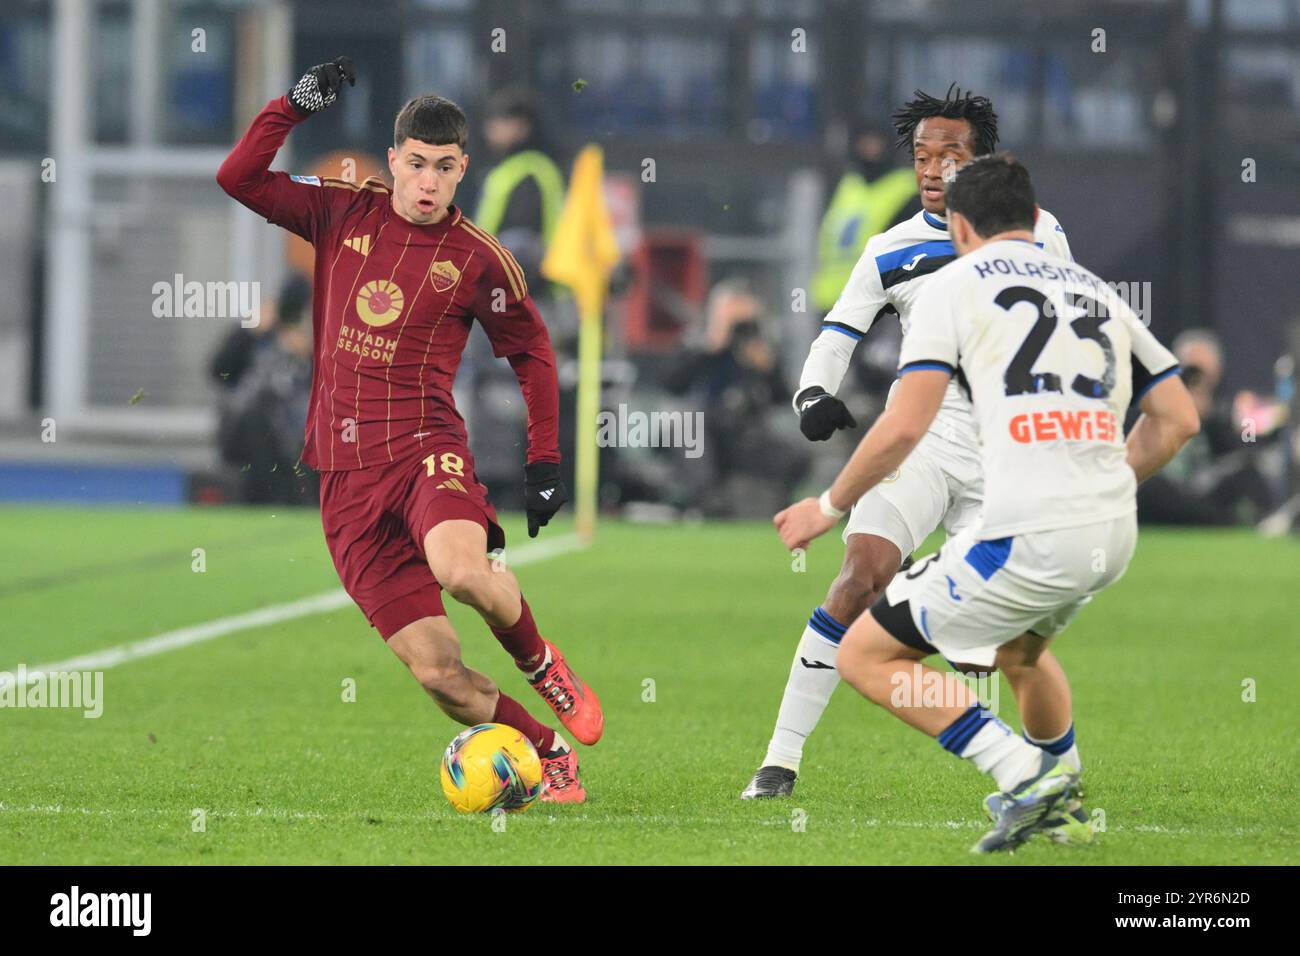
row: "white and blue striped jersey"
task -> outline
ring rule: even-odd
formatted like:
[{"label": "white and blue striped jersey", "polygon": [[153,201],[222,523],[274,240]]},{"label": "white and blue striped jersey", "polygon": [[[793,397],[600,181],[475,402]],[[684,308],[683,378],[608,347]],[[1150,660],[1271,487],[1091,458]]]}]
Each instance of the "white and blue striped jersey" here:
[{"label": "white and blue striped jersey", "polygon": [[964,382],[973,403],[971,420],[979,437],[984,488],[981,540],[1062,529],[1118,518],[1135,510],[1136,479],[1127,462],[1123,423],[1128,407],[1156,383],[1178,373],[1178,363],[1113,289],[1087,269],[1021,240],[1001,240],[985,244],[936,274],[916,302],[918,313],[900,353],[900,373],[937,368]]},{"label": "white and blue striped jersey", "polygon": [[[912,308],[930,276],[958,257],[944,219],[925,211],[871,238],[838,299],[827,316],[805,362],[794,401],[796,411],[803,391],[815,386],[835,395],[841,385],[856,346],[881,315],[890,312],[898,314],[905,342],[912,324]],[[979,455],[979,446],[968,402],[954,381],[930,430],[961,446],[971,456]],[[1073,260],[1063,228],[1051,213],[1039,208],[1035,226],[1035,244],[1056,257]]]}]

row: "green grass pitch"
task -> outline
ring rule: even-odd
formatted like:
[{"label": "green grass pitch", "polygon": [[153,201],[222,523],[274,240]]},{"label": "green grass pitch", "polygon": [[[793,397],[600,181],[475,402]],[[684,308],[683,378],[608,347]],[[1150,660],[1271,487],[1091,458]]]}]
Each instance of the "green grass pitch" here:
[{"label": "green grass pitch", "polygon": [[[1059,847],[1037,838],[1014,855],[976,861],[967,851],[984,827],[979,801],[990,788],[983,776],[841,686],[808,749],[794,799],[744,804],[736,798],[763,754],[796,640],[838,566],[841,548],[833,537],[815,543],[800,574],[766,525],[637,526],[604,523],[595,545],[518,569],[540,625],[602,696],[607,718],[605,740],[581,754],[590,802],[580,807],[535,806],[494,831],[490,817],[457,817],[437,789],[436,761],[458,726],[439,713],[351,604],[107,668],[102,718],[67,710],[0,708],[0,864],[362,863],[366,864],[651,863],[1297,864],[1297,675],[1300,671],[1300,543],[1229,532],[1144,532],[1128,576],[1091,606],[1055,646],[1072,680],[1089,807],[1104,810],[1106,830],[1091,848]],[[338,587],[315,513],[250,510],[111,510],[5,507],[0,582],[0,670],[58,661]],[[549,716],[471,610],[451,608],[470,665],[489,673],[536,714]],[[1003,687],[1001,712],[1017,727],[1011,696]],[[506,528],[517,548],[527,541],[516,519]],[[356,680],[356,702],[343,702],[344,679]],[[204,548],[205,572],[191,570],[195,548]],[[1242,701],[1245,680],[1255,681],[1255,702]],[[204,831],[194,830],[194,810],[204,810]],[[553,524],[539,541],[568,532]]]}]

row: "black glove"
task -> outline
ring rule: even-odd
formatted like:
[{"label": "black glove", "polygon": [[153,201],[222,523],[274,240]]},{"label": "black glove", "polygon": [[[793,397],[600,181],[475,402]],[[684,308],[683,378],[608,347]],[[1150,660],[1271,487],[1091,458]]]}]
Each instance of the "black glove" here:
[{"label": "black glove", "polygon": [[560,477],[560,468],[558,463],[538,462],[525,465],[526,485],[526,508],[529,538],[535,538],[540,528],[546,526],[549,521],[568,499],[568,493]]},{"label": "black glove", "polygon": [[296,110],[305,116],[321,111],[335,102],[345,79],[351,86],[355,86],[356,76],[351,60],[345,56],[340,56],[329,63],[313,66],[288,93],[288,98]]},{"label": "black glove", "polygon": [[805,437],[813,441],[827,441],[836,430],[856,427],[857,423],[843,402],[817,386],[806,390],[800,404],[800,428]]}]

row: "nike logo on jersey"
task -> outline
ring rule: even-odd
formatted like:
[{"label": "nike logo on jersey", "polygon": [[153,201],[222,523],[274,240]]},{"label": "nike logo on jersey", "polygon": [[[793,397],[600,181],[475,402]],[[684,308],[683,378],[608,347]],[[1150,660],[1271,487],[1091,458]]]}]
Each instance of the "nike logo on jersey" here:
[{"label": "nike logo on jersey", "polygon": [[806,658],[802,657],[799,659],[804,667],[810,669],[835,669],[834,665],[825,663],[820,661],[810,661]]},{"label": "nike logo on jersey", "polygon": [[925,253],[919,253],[907,264],[900,267],[905,271],[913,271],[919,262],[929,254]]},{"label": "nike logo on jersey", "polygon": [[949,594],[952,599],[956,601],[960,601],[963,599],[957,594],[956,587],[956,582],[951,576],[945,575],[947,581],[949,586]]}]

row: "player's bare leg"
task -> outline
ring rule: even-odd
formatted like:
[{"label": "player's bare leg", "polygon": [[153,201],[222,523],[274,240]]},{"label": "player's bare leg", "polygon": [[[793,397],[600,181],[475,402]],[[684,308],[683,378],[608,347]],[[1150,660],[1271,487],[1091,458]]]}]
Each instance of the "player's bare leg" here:
[{"label": "player's bare leg", "polygon": [[1016,697],[1025,734],[1030,741],[1065,759],[1077,768],[1082,768],[1074,742],[1071,689],[1064,669],[1043,640],[1030,642],[1022,638],[1000,647],[996,665],[1005,675]]},{"label": "player's bare leg", "polygon": [[491,722],[500,723],[516,728],[533,743],[542,761],[543,778],[548,786],[541,799],[551,802],[583,802],[586,794],[579,778],[577,756],[559,734],[536,721],[519,703],[501,692],[490,678],[467,667],[461,659],[459,640],[446,616],[421,618],[403,627],[388,639],[389,646],[444,713],[465,725]]},{"label": "player's bare leg", "polygon": [[995,665],[987,669],[952,661],[955,671],[979,675],[1002,671],[1016,697],[1026,738],[1056,756],[1063,757],[1076,768],[1081,768],[1073,732],[1071,691],[1063,668],[1047,646],[1051,641],[1029,632],[999,648]]},{"label": "player's bare leg", "polygon": [[490,678],[465,666],[461,658],[459,641],[448,619],[441,616],[421,618],[402,628],[387,641],[389,646],[444,713],[463,724],[470,725],[492,721],[500,694],[498,688]]},{"label": "player's bare leg", "polygon": [[603,733],[603,714],[598,697],[573,671],[558,648],[540,636],[515,576],[499,562],[491,562],[487,555],[487,531],[475,521],[455,519],[439,522],[424,537],[425,554],[434,577],[453,598],[476,609],[540,695],[579,742],[589,745],[596,743]]},{"label": "player's bare leg", "polygon": [[[1078,771],[1083,769],[1075,739],[1072,717],[1071,690],[1063,668],[1048,647],[1050,640],[1030,632],[999,647],[994,668],[976,668],[960,663],[953,664],[957,671],[983,673],[1002,670],[1017,699],[1024,735],[1027,740]],[[1041,828],[1050,838],[1061,843],[1089,843],[1093,836],[1090,819],[1079,798],[1054,811]],[[1076,797],[1083,796],[1081,787]]]},{"label": "player's bare leg", "polygon": [[776,726],[762,765],[741,795],[742,799],[766,798],[790,795],[797,778],[804,742],[818,723],[839,680],[835,667],[837,645],[846,628],[858,618],[890,582],[903,561],[898,546],[884,537],[867,534],[849,535],[840,572],[829,588],[826,599],[809,620],[796,651],[779,710]]},{"label": "player's bare leg", "polygon": [[521,589],[515,576],[499,562],[495,567],[487,555],[487,531],[475,521],[456,519],[439,522],[425,535],[424,548],[431,570],[443,589],[458,601],[476,609],[491,628],[508,628],[518,621],[522,611]]},{"label": "player's bare leg", "polygon": [[[996,825],[974,848],[981,852],[1012,848],[1056,818],[1076,795],[1078,771],[1015,734],[980,704],[975,694],[951,672],[937,670],[920,662],[927,652],[904,645],[887,632],[871,613],[862,615],[849,630],[840,647],[837,664],[841,676],[858,691],[911,726],[936,739],[947,751],[973,762],[977,768],[993,777],[1000,791],[987,799],[984,806]],[[1040,653],[1045,639],[1027,634],[1021,647],[1010,653]],[[934,690],[942,683],[943,693]]]},{"label": "player's bare leg", "polygon": [[[999,648],[996,665],[1005,675],[1018,702],[1025,738],[1081,772],[1082,766],[1074,734],[1071,691],[1065,671],[1048,646],[1049,640],[1033,634],[1028,634]],[[1043,831],[1056,842],[1073,844],[1091,842],[1093,834],[1090,818],[1080,799],[1073,799],[1044,822]]]},{"label": "player's bare leg", "polygon": [[851,625],[888,585],[901,565],[903,558],[897,545],[885,538],[869,534],[851,534],[847,541],[841,571],[829,589],[824,607],[835,618]]},{"label": "player's bare leg", "polygon": [[[850,628],[840,646],[837,664],[839,675],[865,697],[888,710],[909,725],[935,738],[971,706],[978,703],[975,693],[951,672],[940,671],[921,662],[928,652],[906,646],[891,636],[869,613],[861,616]],[[938,681],[944,684],[943,692],[921,693],[925,688],[937,686]]]}]

